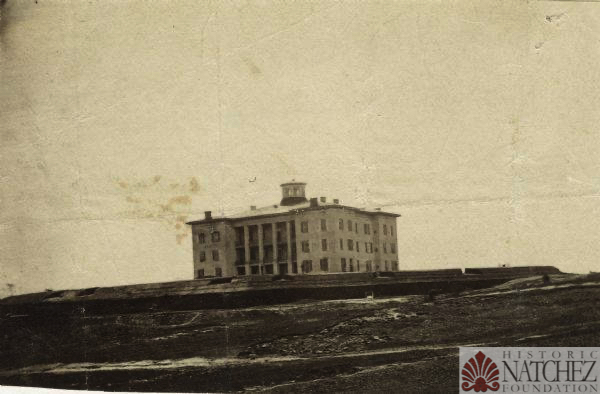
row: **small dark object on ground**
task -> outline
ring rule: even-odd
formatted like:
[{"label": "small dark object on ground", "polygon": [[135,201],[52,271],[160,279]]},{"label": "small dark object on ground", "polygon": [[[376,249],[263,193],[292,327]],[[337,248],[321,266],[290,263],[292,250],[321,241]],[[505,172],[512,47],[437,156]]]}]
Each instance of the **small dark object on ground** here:
[{"label": "small dark object on ground", "polygon": [[542,279],[544,284],[550,284],[551,282],[551,280],[548,274],[546,273],[544,274]]},{"label": "small dark object on ground", "polygon": [[428,302],[432,302],[434,301],[436,296],[439,293],[435,290],[430,290],[427,295],[426,300]]}]

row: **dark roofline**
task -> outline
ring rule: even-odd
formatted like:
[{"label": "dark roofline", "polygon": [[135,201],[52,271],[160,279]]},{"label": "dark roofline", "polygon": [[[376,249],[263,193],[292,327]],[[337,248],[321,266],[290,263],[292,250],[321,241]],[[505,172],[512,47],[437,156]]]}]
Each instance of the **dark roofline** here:
[{"label": "dark roofline", "polygon": [[307,207],[303,208],[291,209],[289,211],[269,214],[262,214],[233,218],[229,217],[206,219],[186,222],[186,224],[190,225],[206,223],[210,223],[230,221],[240,221],[249,219],[275,217],[301,213],[299,212],[320,210],[329,208],[346,209],[370,215],[379,215],[396,217],[400,217],[402,215],[383,211],[366,211],[362,209],[343,205],[326,205],[328,206]]},{"label": "dark roofline", "polygon": [[284,183],[280,185],[281,187],[291,185],[304,185],[304,186],[308,183],[302,182],[286,182],[288,183]]}]

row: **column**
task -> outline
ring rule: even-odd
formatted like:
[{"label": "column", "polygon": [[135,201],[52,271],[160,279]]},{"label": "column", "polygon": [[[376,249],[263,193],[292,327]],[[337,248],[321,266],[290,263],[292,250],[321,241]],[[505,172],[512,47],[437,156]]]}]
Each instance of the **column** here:
[{"label": "column", "polygon": [[251,271],[250,270],[250,256],[249,235],[249,229],[247,225],[244,225],[244,241],[245,263],[245,267],[246,275],[250,275]]},{"label": "column", "polygon": [[292,260],[291,239],[291,230],[290,222],[286,220],[286,227],[287,247],[287,251],[288,259],[287,263],[288,267],[288,273],[292,275]]},{"label": "column", "polygon": [[263,239],[263,226],[262,224],[258,224],[258,241],[259,253],[258,258],[259,270],[259,274],[264,274],[264,251],[263,246],[264,248]]},{"label": "column", "polygon": [[279,268],[279,259],[278,255],[277,238],[277,229],[276,222],[275,222],[271,224],[272,226],[272,236],[273,258],[273,263],[274,265],[273,270],[274,274],[278,274],[280,273]]}]

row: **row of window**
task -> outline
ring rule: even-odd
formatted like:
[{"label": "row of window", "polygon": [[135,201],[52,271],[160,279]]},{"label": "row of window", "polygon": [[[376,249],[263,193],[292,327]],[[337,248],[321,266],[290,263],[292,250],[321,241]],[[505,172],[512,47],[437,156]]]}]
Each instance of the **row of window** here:
[{"label": "row of window", "polygon": [[[371,231],[369,223],[364,223],[363,226],[363,230],[364,234],[370,234]],[[347,230],[351,232],[353,231],[353,224],[352,220],[347,220],[346,222],[347,226]],[[343,219],[339,219],[338,226],[339,230],[344,230],[344,221]],[[354,222],[354,232],[358,233],[359,224],[356,222]]]},{"label": "row of window", "polygon": [[[220,240],[220,232],[216,231],[215,231],[211,233],[211,241],[214,242],[219,242]],[[206,242],[206,237],[205,233],[198,233],[197,237],[198,239],[198,243],[203,244]]]},{"label": "row of window", "polygon": [[[222,268],[219,267],[215,267],[215,277],[223,277]],[[199,269],[198,268],[196,277],[199,278],[204,278],[205,276],[205,270],[203,269]]]},{"label": "row of window", "polygon": [[[347,250],[352,251],[356,248],[356,252],[360,252],[360,242],[349,239],[347,241]],[[306,253],[310,253],[310,241],[302,241],[301,246],[302,252]],[[365,250],[366,253],[373,253],[373,242],[364,242]],[[328,239],[321,239],[321,251],[328,251]],[[211,251],[213,261],[219,261],[219,250],[215,250],[217,249]],[[206,252],[202,250],[199,253],[199,258],[200,262],[206,262]],[[396,243],[390,243],[390,253],[396,253]],[[344,239],[339,239],[340,250],[344,250]],[[387,243],[383,242],[383,252],[388,253]]]},{"label": "row of window", "polygon": [[[341,268],[342,272],[354,272],[354,263],[352,258],[347,259],[345,258],[341,258]],[[398,271],[398,261],[390,261],[386,260],[383,271]],[[366,261],[365,264],[365,272],[381,271],[381,267],[377,264],[374,268],[372,261]],[[356,271],[359,272],[361,271],[361,265],[360,260],[356,260]]]},{"label": "row of window", "polygon": [[[353,231],[357,233],[359,232],[359,224],[356,222],[353,223],[351,219],[346,221],[348,231],[352,232]],[[308,221],[301,221],[301,233],[308,233]],[[327,219],[320,219],[320,227],[321,231],[327,231]],[[364,234],[371,234],[371,228],[369,223],[363,223],[363,230]],[[339,230],[344,230],[345,227],[343,219],[339,219]],[[388,235],[388,227],[385,223],[382,228],[384,235]],[[392,237],[394,234],[394,226],[390,224],[389,229],[389,233]]]},{"label": "row of window", "polygon": [[[347,239],[346,243],[348,251],[353,251],[360,252],[360,242],[351,239]],[[302,241],[301,246],[302,252],[306,253],[310,253],[310,241]],[[364,249],[366,253],[373,253],[373,242],[364,242]],[[328,239],[321,239],[321,251],[328,251]],[[396,243],[389,243],[389,253],[396,253]],[[340,238],[339,243],[339,249],[344,251],[344,240]],[[383,252],[388,254],[388,246],[386,242],[383,242]]]},{"label": "row of window", "polygon": [[[383,224],[383,233],[384,235],[388,235],[388,228],[386,224]],[[391,237],[392,236],[394,235],[394,228],[391,224],[389,227]]]},{"label": "row of window", "polygon": [[[215,261],[219,261],[219,250],[212,250],[212,260]],[[205,262],[206,260],[206,252],[204,251],[200,251],[199,256],[200,263],[201,262]]]},{"label": "row of window", "polygon": [[[346,242],[347,250],[352,251],[356,248],[356,252],[360,252],[360,242],[356,241],[354,241],[351,239],[347,239]],[[373,243],[371,242],[364,242],[364,249],[366,253],[373,253]],[[340,250],[344,250],[344,240],[340,238],[339,242],[339,246]]]},{"label": "row of window", "polygon": [[[312,264],[312,260],[303,260],[301,264],[301,269],[302,273],[308,273],[312,272],[313,269]],[[321,272],[328,272],[329,270],[329,259],[327,258],[321,258],[320,261],[320,267],[319,267]]]},{"label": "row of window", "polygon": [[[373,267],[373,261],[365,261],[364,272],[383,271],[398,271],[399,267],[397,261],[391,261],[385,260],[383,268],[378,265]],[[352,258],[347,259],[345,258],[341,258],[341,272],[348,272],[361,271],[361,264],[360,260],[356,260],[356,266]],[[301,269],[302,273],[309,273],[313,271],[312,260],[304,260],[301,264]],[[322,258],[320,261],[320,272],[329,272],[329,258]]]},{"label": "row of window", "polygon": [[[345,258],[341,258],[341,272],[355,272],[355,267],[357,272],[361,272],[361,264],[360,260],[356,260],[356,266],[355,266],[352,258],[347,259]],[[388,261],[386,260],[384,264],[383,271],[398,271],[398,261]],[[306,274],[313,271],[312,260],[304,260],[301,264],[301,272]],[[319,266],[321,272],[329,272],[329,258],[321,258]],[[371,261],[367,261],[365,264],[365,272],[373,272],[373,265]],[[197,278],[203,278],[205,275],[205,269],[197,269]],[[222,277],[222,268],[218,267],[215,267],[215,277]],[[265,273],[272,274],[272,266],[267,266]],[[252,267],[252,274],[259,274],[258,267]],[[376,264],[375,271],[381,271],[380,266]]]},{"label": "row of window", "polygon": [[297,187],[289,187],[283,189],[283,193],[285,197],[301,196],[305,195],[302,193],[302,189]]}]

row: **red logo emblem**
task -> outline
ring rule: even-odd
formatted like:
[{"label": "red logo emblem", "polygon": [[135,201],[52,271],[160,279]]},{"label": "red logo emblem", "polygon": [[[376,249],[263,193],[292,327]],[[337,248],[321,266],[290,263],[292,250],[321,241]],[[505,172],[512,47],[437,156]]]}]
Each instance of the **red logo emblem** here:
[{"label": "red logo emblem", "polygon": [[499,385],[498,381],[499,377],[499,371],[496,364],[488,357],[483,352],[479,351],[476,355],[469,360],[463,367],[462,372],[462,389],[466,391],[474,390],[476,392],[487,392],[487,390],[496,391],[499,389]]}]

